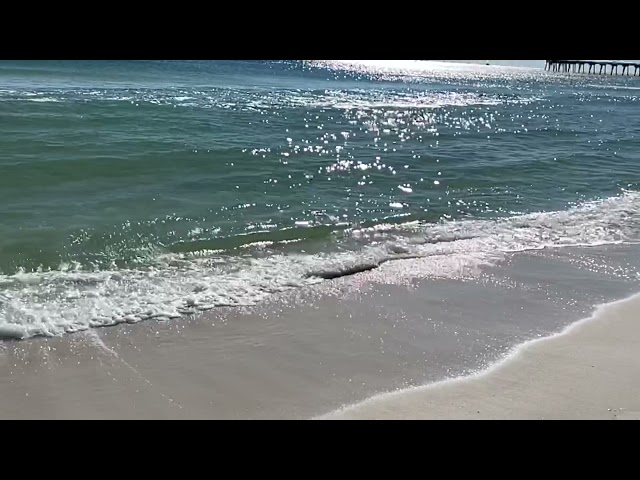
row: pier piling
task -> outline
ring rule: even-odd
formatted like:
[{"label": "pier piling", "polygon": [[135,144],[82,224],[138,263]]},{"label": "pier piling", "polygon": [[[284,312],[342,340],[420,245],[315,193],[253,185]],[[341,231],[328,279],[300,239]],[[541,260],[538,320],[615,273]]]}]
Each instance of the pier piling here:
[{"label": "pier piling", "polygon": [[594,61],[572,60],[546,60],[544,69],[551,72],[580,73],[596,74],[596,66],[599,67],[597,74],[607,74],[607,67],[610,67],[609,75],[618,74],[618,67],[622,67],[620,74],[630,76],[630,67],[634,67],[633,76],[640,75],[640,63],[612,61]]}]

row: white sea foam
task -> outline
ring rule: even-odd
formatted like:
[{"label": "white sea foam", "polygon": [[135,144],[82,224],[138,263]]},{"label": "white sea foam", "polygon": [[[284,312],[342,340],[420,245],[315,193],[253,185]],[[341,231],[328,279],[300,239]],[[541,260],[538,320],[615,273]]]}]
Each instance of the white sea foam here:
[{"label": "white sea foam", "polygon": [[27,99],[28,101],[40,103],[58,103],[62,101],[58,99],[51,97],[41,97],[39,98],[31,98]]},{"label": "white sea foam", "polygon": [[[618,196],[561,211],[536,213],[493,220],[466,220],[427,225],[415,222],[398,225],[384,225],[349,231],[362,247],[357,250],[310,255],[302,253],[273,255],[262,258],[243,256],[225,256],[213,251],[157,255],[152,265],[139,269],[88,272],[69,267],[49,272],[21,272],[8,276],[0,276],[0,337],[25,338],[38,335],[57,335],[126,322],[133,323],[148,319],[165,320],[222,306],[253,305],[278,292],[311,285],[328,279],[374,269],[371,278],[389,282],[389,274],[409,276],[455,276],[477,272],[479,266],[495,263],[507,252],[554,247],[609,244],[636,241],[640,217],[640,193],[627,191]],[[393,269],[393,264],[402,265],[401,269]]]}]

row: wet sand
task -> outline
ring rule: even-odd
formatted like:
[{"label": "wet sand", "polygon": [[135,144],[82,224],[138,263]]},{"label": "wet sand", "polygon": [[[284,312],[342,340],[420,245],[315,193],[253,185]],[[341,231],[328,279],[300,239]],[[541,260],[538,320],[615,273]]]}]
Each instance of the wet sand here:
[{"label": "wet sand", "polygon": [[574,324],[561,333],[552,337],[530,342],[519,347],[506,359],[483,373],[469,377],[446,381],[428,386],[374,397],[364,402],[323,417],[327,419],[640,419],[640,299],[640,294],[631,298],[599,308],[592,317]]},{"label": "wet sand", "polygon": [[[518,254],[480,273],[421,277],[419,262],[390,262],[377,270],[325,282],[321,287],[289,293],[257,308],[215,311],[198,317],[104,328],[58,338],[0,342],[0,418],[96,418],[100,419],[187,418],[316,418],[379,394],[467,375],[495,363],[518,344],[552,334],[589,315],[596,304],[623,298],[637,291],[637,248],[606,248]],[[614,418],[628,417],[638,410],[628,398],[639,398],[637,387],[639,330],[633,328],[633,308],[618,319],[595,320],[569,334],[528,348],[478,381],[458,381],[429,388],[378,398],[339,415],[360,418]]]}]

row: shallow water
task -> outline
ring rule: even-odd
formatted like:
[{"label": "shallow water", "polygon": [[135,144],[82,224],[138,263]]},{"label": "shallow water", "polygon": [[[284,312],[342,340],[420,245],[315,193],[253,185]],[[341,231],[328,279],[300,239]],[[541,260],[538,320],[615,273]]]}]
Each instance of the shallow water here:
[{"label": "shallow water", "polygon": [[48,336],[149,319],[170,320],[186,314],[223,307],[257,304],[273,295],[407,258],[416,258],[415,273],[456,271],[499,262],[506,252],[554,246],[617,244],[638,241],[638,79],[630,78],[558,76],[532,69],[435,64],[424,62],[236,62],[33,61],[0,63],[0,335],[14,337]]}]

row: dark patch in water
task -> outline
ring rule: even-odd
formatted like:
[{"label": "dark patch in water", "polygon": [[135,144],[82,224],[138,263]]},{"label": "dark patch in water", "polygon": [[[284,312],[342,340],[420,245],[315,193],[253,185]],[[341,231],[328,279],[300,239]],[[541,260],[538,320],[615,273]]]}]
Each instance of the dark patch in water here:
[{"label": "dark patch in water", "polygon": [[348,276],[367,271],[372,270],[379,267],[381,263],[373,263],[369,264],[364,264],[356,265],[340,270],[332,270],[307,273],[307,277],[317,277],[329,280],[346,276]]},{"label": "dark patch in water", "polygon": [[394,257],[384,258],[379,260],[350,266],[333,270],[317,271],[306,274],[306,277],[316,277],[326,279],[328,280],[352,275],[376,269],[385,263],[390,261],[423,258],[423,256],[417,255],[399,255]]}]

